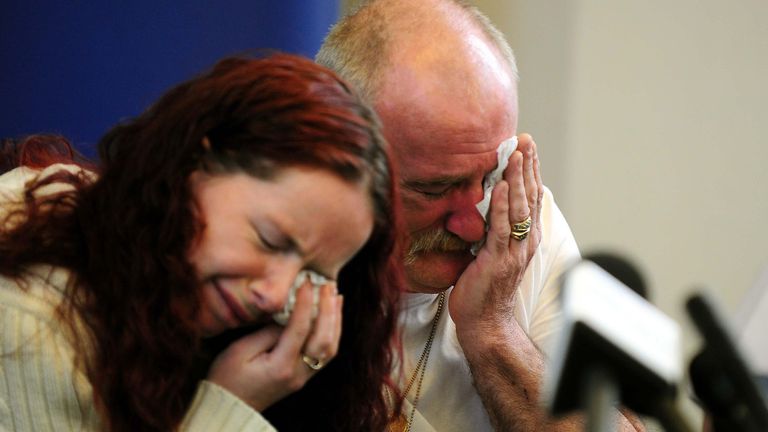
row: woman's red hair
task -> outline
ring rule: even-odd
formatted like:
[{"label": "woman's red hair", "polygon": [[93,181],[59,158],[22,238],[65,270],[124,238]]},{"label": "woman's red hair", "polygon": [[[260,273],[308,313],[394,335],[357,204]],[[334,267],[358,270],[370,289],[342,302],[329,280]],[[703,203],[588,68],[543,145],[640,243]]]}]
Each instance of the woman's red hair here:
[{"label": "woman's red hair", "polygon": [[[390,346],[396,330],[397,304],[401,282],[395,242],[397,222],[394,176],[375,114],[332,72],[308,60],[289,55],[276,55],[261,59],[227,59],[217,64],[211,72],[175,87],[142,115],[109,131],[99,143],[98,181],[91,183],[81,176],[64,173],[34,185],[26,194],[25,222],[9,231],[0,232],[0,274],[21,278],[29,264],[47,263],[71,269],[74,276],[68,287],[63,317],[81,316],[90,334],[92,353],[85,365],[105,426],[112,431],[175,430],[188,408],[199,380],[204,378],[211,359],[197,331],[194,320],[200,305],[194,269],[185,257],[201,228],[188,178],[199,169],[214,173],[244,172],[268,180],[281,166],[306,165],[330,170],[350,182],[366,183],[374,206],[375,222],[372,237],[340,274],[339,287],[345,298],[342,340],[337,357],[298,392],[277,403],[264,414],[280,429],[384,430],[396,408],[388,405],[383,386],[398,394],[389,379],[393,358]],[[63,139],[34,137],[46,145],[15,145],[11,159],[26,165],[29,161],[82,163]],[[69,182],[76,190],[35,199],[33,190],[52,181]]]}]

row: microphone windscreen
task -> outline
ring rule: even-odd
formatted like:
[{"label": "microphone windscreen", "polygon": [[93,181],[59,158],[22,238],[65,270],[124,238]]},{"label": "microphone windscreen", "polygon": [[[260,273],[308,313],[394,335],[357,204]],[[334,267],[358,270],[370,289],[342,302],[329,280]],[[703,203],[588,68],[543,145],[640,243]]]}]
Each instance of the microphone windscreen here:
[{"label": "microphone windscreen", "polygon": [[722,319],[714,304],[703,294],[695,294],[688,299],[686,306],[689,316],[698,329],[705,343],[704,347],[699,354],[695,356],[689,366],[689,376],[696,395],[713,419],[716,432],[726,431],[761,432],[768,430],[768,406],[759,389],[758,384],[745,360],[731,337],[726,321]]},{"label": "microphone windscreen", "polygon": [[[564,273],[561,283],[561,313],[545,380],[543,391],[544,401],[552,414],[560,414],[579,408],[584,387],[583,374],[596,365],[612,373],[622,391],[622,403],[639,413],[650,413],[654,408],[653,401],[661,397],[673,396],[683,375],[679,325],[595,262],[585,259],[575,264]],[[610,262],[624,264],[620,258],[611,257]],[[632,265],[622,265],[625,274]]]},{"label": "microphone windscreen", "polygon": [[593,252],[585,255],[583,259],[593,262],[610,274],[643,298],[648,299],[648,290],[644,278],[636,266],[629,262],[627,259],[616,253],[610,252]]}]

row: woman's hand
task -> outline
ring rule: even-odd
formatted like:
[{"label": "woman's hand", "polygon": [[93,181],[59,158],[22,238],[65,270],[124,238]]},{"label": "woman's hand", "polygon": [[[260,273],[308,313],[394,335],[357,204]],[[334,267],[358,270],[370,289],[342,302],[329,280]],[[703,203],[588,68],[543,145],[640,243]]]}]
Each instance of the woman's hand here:
[{"label": "woman's hand", "polygon": [[[261,411],[288,395],[300,389],[313,375],[336,355],[341,333],[342,309],[343,297],[337,294],[335,281],[320,287],[319,312],[312,327],[312,290],[309,283],[305,283],[297,291],[296,305],[286,328],[274,325],[263,328],[236,341],[216,357],[210,369],[207,379],[236,395],[256,410]],[[310,367],[310,363],[314,365],[317,369]]]}]

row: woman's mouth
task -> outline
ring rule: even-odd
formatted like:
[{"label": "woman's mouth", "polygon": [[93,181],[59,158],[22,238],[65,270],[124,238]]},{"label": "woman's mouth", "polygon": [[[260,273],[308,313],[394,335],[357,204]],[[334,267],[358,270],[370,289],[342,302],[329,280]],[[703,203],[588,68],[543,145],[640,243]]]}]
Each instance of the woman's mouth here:
[{"label": "woman's mouth", "polygon": [[224,301],[229,310],[230,314],[229,314],[235,321],[236,326],[242,326],[250,323],[253,319],[244,307],[237,301],[236,297],[223,288],[218,282],[218,280],[214,279],[213,284],[218,293]]}]

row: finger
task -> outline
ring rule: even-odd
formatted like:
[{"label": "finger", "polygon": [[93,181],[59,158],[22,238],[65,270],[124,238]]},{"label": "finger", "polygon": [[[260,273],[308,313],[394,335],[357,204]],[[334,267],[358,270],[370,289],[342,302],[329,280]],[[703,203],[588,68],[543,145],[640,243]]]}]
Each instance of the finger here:
[{"label": "finger", "polygon": [[526,193],[523,171],[523,154],[517,149],[511,156],[507,176],[507,180],[509,184],[509,209],[508,216],[510,225],[512,224],[519,223],[527,218],[530,214]]},{"label": "finger", "polygon": [[529,209],[535,214],[539,206],[540,198],[540,189],[534,168],[535,164],[536,150],[535,143],[530,135],[526,134],[522,134],[520,139],[521,143],[520,149],[523,154],[523,175]]},{"label": "finger", "polygon": [[290,318],[273,352],[275,358],[281,361],[293,362],[298,356],[304,346],[311,331],[311,327],[313,300],[313,290],[308,280],[297,289],[295,306]]},{"label": "finger", "polygon": [[243,376],[254,376],[250,371],[264,371],[272,358],[270,350],[277,344],[283,329],[277,326],[270,326],[255,331],[236,340],[220,353],[216,357],[208,371],[207,379],[213,382],[246,400],[252,399],[249,395],[249,386],[243,386]]},{"label": "finger", "polygon": [[229,355],[236,361],[248,361],[272,349],[276,344],[282,332],[282,328],[278,326],[272,325],[253,332],[242,337],[231,343],[227,349]]},{"label": "finger", "polygon": [[336,352],[338,352],[338,346],[341,337],[343,325],[343,312],[344,296],[339,294],[336,298],[337,304],[337,312],[336,317],[337,317],[335,338],[336,344]]},{"label": "finger", "polygon": [[334,330],[332,339],[333,341],[330,354],[328,358],[335,357],[338,352],[342,331],[343,317],[343,295],[336,295],[334,301],[334,307],[335,311],[334,315],[335,319],[334,324]]},{"label": "finger", "polygon": [[540,199],[543,192],[543,184],[541,176],[537,145],[532,141],[534,161],[534,166],[533,164],[535,178],[538,188],[540,192]]},{"label": "finger", "polygon": [[321,286],[320,292],[319,312],[314,324],[311,334],[304,348],[303,353],[307,355],[322,361],[332,356],[335,352],[334,345],[335,347],[336,324],[338,320],[337,313],[336,298],[334,282]]},{"label": "finger", "polygon": [[539,216],[541,212],[543,200],[544,188],[540,172],[540,167],[538,155],[537,151],[534,151],[534,173],[539,193],[538,196],[538,205],[535,210],[536,210],[536,221],[533,222],[539,224]]},{"label": "finger", "polygon": [[486,239],[486,247],[491,251],[495,253],[507,251],[509,244],[511,229],[509,218],[509,184],[503,180],[496,184],[492,192],[490,208],[489,229]]}]

